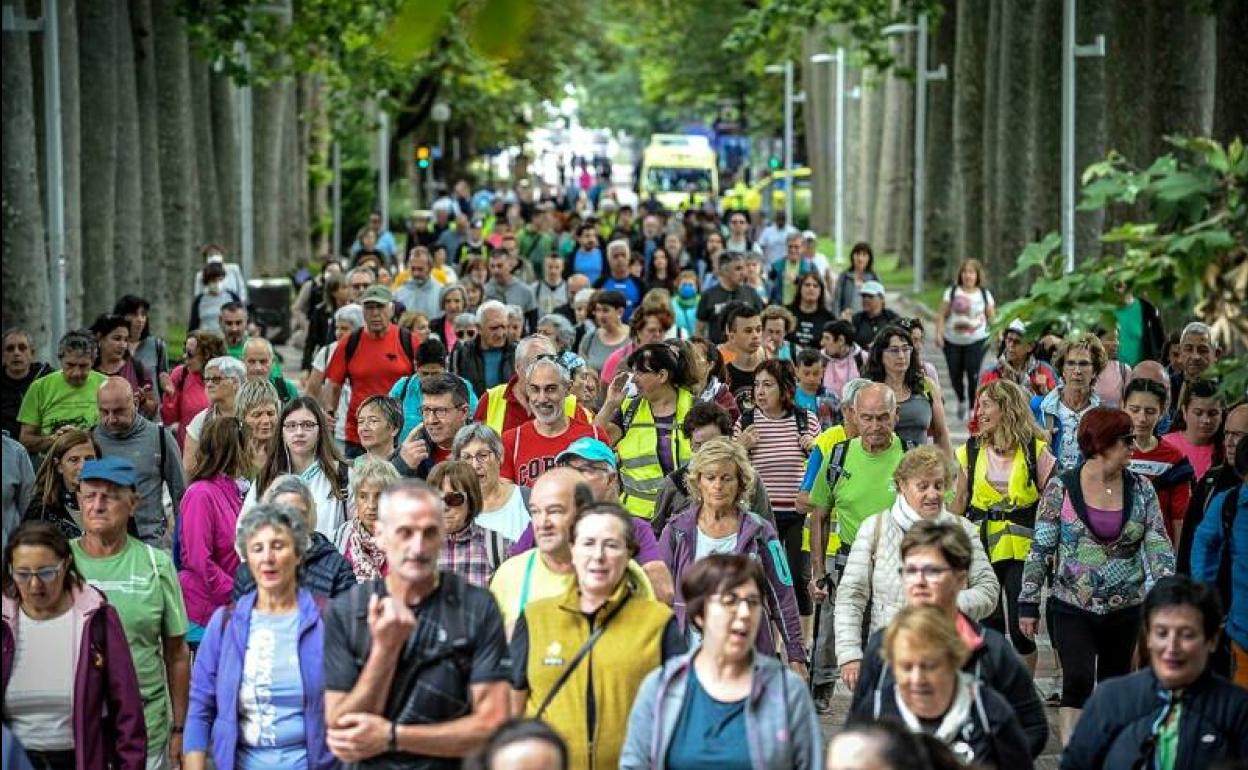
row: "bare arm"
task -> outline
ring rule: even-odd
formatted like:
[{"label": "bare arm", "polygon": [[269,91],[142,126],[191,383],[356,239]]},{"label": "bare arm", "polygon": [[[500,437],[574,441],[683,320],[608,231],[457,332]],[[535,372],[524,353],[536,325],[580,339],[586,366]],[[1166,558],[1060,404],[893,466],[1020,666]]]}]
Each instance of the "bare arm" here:
[{"label": "bare arm", "polygon": [[510,713],[512,717],[521,717],[524,715],[529,695],[529,690],[521,690],[511,689],[509,698],[510,704]]},{"label": "bare arm", "polygon": [[[169,690],[172,712],[172,724],[184,728],[186,721],[188,706],[191,667],[189,650],[184,636],[163,638],[163,649],[166,668],[167,685]],[[181,763],[182,732],[180,731],[171,733],[168,751],[173,766],[178,767]]]},{"label": "bare arm", "polygon": [[942,392],[939,386],[929,378],[925,378],[932,393],[932,407],[933,411],[932,422],[932,435],[936,443],[951,461],[956,461],[956,457],[951,443],[946,423]]},{"label": "bare arm", "polygon": [[[342,386],[326,378],[320,392],[320,402],[323,408],[326,412],[331,414],[336,411]],[[341,417],[338,414],[334,417]]]},{"label": "bare arm", "polygon": [[183,453],[183,464],[185,476],[189,478],[193,475],[195,469],[198,463],[199,447],[199,442],[191,436],[188,431],[185,437]]},{"label": "bare arm", "polygon": [[401,725],[397,731],[398,745],[401,752],[428,756],[451,757],[465,757],[477,751],[485,741],[508,718],[510,685],[504,681],[472,685],[473,708],[471,714],[449,722],[425,725]]},{"label": "bare arm", "polygon": [[39,434],[40,426],[22,423],[19,441],[32,456],[45,453],[51,446],[60,432],[45,436]]},{"label": "bare arm", "polygon": [[651,582],[657,601],[670,606],[674,598],[674,580],[669,568],[663,561],[659,560],[642,565],[643,570]]},{"label": "bare arm", "polygon": [[965,468],[959,467],[958,475],[956,481],[956,488],[955,498],[949,508],[950,512],[959,515],[964,515],[970,499],[968,481]]},{"label": "bare arm", "polygon": [[943,348],[944,342],[944,331],[945,319],[948,315],[951,308],[951,304],[949,300],[943,301],[935,319],[935,330],[933,340],[934,344],[939,348]]},{"label": "bare arm", "polygon": [[308,374],[304,384],[306,393],[319,401],[323,384],[325,382],[323,372],[312,369]]}]

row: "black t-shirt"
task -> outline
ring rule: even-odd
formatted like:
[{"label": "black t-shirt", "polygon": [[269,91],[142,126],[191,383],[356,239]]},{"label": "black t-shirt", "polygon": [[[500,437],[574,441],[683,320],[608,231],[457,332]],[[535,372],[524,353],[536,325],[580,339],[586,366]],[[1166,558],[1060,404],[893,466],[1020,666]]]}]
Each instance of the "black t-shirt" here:
[{"label": "black t-shirt", "polygon": [[755,380],[755,374],[753,370],[747,371],[736,367],[732,362],[726,366],[728,378],[727,384],[742,414],[754,408],[753,391]]},{"label": "black t-shirt", "polygon": [[757,293],[752,288],[743,285],[732,291],[728,291],[719,284],[702,293],[696,313],[697,320],[708,324],[708,338],[715,344],[721,344],[727,340],[723,323],[723,311],[731,301],[742,301],[761,308],[763,304]]},{"label": "black t-shirt", "polygon": [[820,308],[812,313],[794,312],[797,323],[794,331],[789,338],[800,347],[809,348],[819,348],[823,329],[826,324],[836,319],[830,311]]},{"label": "black t-shirt", "polygon": [[853,323],[855,330],[855,342],[865,350],[870,348],[877,334],[883,327],[897,322],[901,317],[892,310],[884,308],[878,316],[869,317],[864,310],[857,313],[853,316]]},{"label": "black t-shirt", "polygon": [[18,441],[20,437],[20,424],[17,419],[23,398],[31,383],[36,379],[53,371],[51,367],[41,362],[35,362],[31,366],[27,376],[21,379],[12,379],[0,368],[0,428],[8,432],[11,438]]},{"label": "black t-shirt", "polygon": [[[383,717],[404,724],[433,724],[451,721],[472,712],[471,685],[509,680],[512,669],[500,611],[489,591],[466,583],[455,573],[441,572],[439,587],[414,610],[418,622],[398,662]],[[324,613],[325,690],[348,692],[354,687],[372,649],[368,625],[368,607],[370,595],[387,596],[384,579],[365,582],[332,601]],[[363,770],[386,770],[402,768],[421,770],[459,770],[462,760],[395,753],[386,753],[354,765]]]}]

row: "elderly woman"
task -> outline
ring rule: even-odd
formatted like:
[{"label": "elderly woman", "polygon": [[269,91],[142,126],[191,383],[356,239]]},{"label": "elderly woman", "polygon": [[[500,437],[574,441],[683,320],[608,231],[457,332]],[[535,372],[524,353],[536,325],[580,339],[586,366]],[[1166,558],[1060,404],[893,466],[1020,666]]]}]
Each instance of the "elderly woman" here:
[{"label": "elderly woman", "polygon": [[201,433],[207,420],[213,417],[236,415],[236,397],[239,391],[247,380],[246,368],[241,361],[226,354],[208,361],[204,368],[204,381],[210,403],[209,407],[195,415],[186,428],[186,435],[183,451],[183,461],[185,473],[188,477],[192,475],[200,458],[199,444]]},{"label": "elderly woman", "polygon": [[[307,395],[319,399],[325,376],[325,372],[337,345],[355,331],[363,328],[364,324],[363,309],[361,305],[351,304],[339,308],[334,315],[335,339],[320,349],[316,354],[312,363],[312,369],[307,378],[305,389]],[[342,386],[335,414],[346,416],[351,394],[349,381]],[[340,448],[345,441],[346,421],[339,421],[335,423],[333,435]]]},{"label": "elderly woman", "polygon": [[277,422],[281,407],[280,396],[270,380],[248,380],[240,390],[235,400],[235,410],[243,425],[245,440],[245,478],[255,479],[266,461],[277,437]]},{"label": "elderly woman", "polygon": [[528,508],[529,487],[518,485],[500,476],[503,451],[502,439],[491,427],[479,423],[464,425],[457,433],[452,444],[452,459],[467,463],[476,474],[481,492],[481,511],[473,520],[482,528],[493,531],[513,542],[518,540],[530,523]]},{"label": "elderly woman", "polygon": [[616,503],[594,503],[578,512],[572,527],[572,558],[576,581],[563,595],[529,602],[516,624],[510,645],[513,674],[512,712],[546,720],[569,745],[571,769],[614,768],[619,765],[630,709],[641,682],[653,669],[685,651],[683,636],[669,607],[642,596],[636,578],[626,568],[637,549],[631,517]]},{"label": "elderly woman", "polygon": [[69,540],[81,536],[83,523],[77,497],[80,476],[84,462],[101,457],[101,450],[93,434],[72,427],[56,438],[40,466],[35,482],[35,493],[23,518],[27,521],[43,521],[55,527]]},{"label": "elderly woman", "polygon": [[1084,463],[1051,479],[1040,500],[1033,543],[1025,564],[1019,605],[1021,631],[1031,637],[1037,632],[1041,591],[1051,574],[1053,583],[1049,589],[1050,636],[1062,665],[1063,686],[1059,722],[1064,742],[1069,741],[1076,721],[1096,682],[1129,673],[1140,626],[1140,608],[1146,592],[1157,579],[1174,573],[1175,558],[1153,485],[1128,470],[1134,438],[1131,418],[1119,410],[1095,407],[1080,420],[1077,438]]},{"label": "elderly woman", "polygon": [[355,501],[354,515],[340,525],[333,538],[334,547],[343,554],[350,565],[357,580],[361,582],[385,576],[387,572],[385,554],[380,543],[376,540],[378,505],[382,491],[392,482],[399,479],[399,474],[390,463],[370,457],[351,468],[350,477],[351,493]]},{"label": "elderly woman", "polygon": [[280,439],[274,442],[268,457],[244,503],[244,510],[254,505],[275,478],[287,472],[301,477],[309,486],[317,503],[316,530],[328,537],[333,535],[354,504],[349,493],[347,476],[349,465],[340,455],[334,443],[326,415],[317,401],[309,396],[298,396],[286,404],[279,415]]},{"label": "elderly woman", "polygon": [[430,331],[444,342],[445,347],[448,351],[453,350],[460,340],[460,328],[457,321],[458,317],[467,310],[467,292],[463,286],[453,283],[442,287],[439,296],[439,307],[442,314],[430,321]]},{"label": "elderly woman", "polygon": [[641,346],[628,357],[628,371],[619,372],[610,382],[603,407],[595,418],[595,424],[605,431],[620,460],[622,490],[621,502],[634,515],[648,520],[653,517],[658,494],[664,478],[691,457],[689,441],[681,435],[680,426],[696,400],[688,387],[691,381],[688,364],[665,342]]},{"label": "elderly woman", "polygon": [[428,477],[428,484],[443,495],[445,532],[442,548],[439,552],[439,569],[457,573],[471,584],[488,589],[490,580],[500,564],[506,559],[511,542],[492,530],[487,530],[475,522],[481,511],[482,497],[476,472],[468,463],[460,461],[445,461],[435,466]]},{"label": "elderly woman", "polygon": [[977,432],[957,452],[959,473],[953,509],[979,525],[981,539],[1003,592],[997,608],[984,624],[1004,633],[1008,619],[1010,640],[1033,673],[1036,665],[1036,647],[1033,640],[1022,633],[1018,625],[1018,593],[1021,587],[1023,566],[1029,551],[1039,497],[1056,463],[1030,414],[1027,392],[1011,381],[998,378],[982,387],[977,398]]},{"label": "elderly woman", "polygon": [[160,412],[162,422],[167,426],[177,425],[175,437],[180,448],[184,448],[188,426],[194,416],[211,406],[204,379],[205,362],[225,355],[224,341],[219,333],[201,330],[188,335],[185,345],[185,362],[173,368],[172,373],[161,373],[160,378],[162,397]]},{"label": "elderly woman", "polygon": [[679,582],[691,623],[699,629],[702,644],[691,652],[673,659],[646,677],[633,705],[619,767],[628,770],[692,767],[803,769],[821,767],[822,736],[819,722],[805,683],[797,673],[787,670],[775,657],[756,650],[755,639],[769,621],[763,609],[770,587],[758,560],[743,555],[714,553],[694,563]]},{"label": "elderly woman", "polygon": [[[299,584],[320,599],[329,599],[346,592],[358,583],[351,565],[328,538],[314,530],[316,505],[310,488],[295,474],[285,474],[272,481],[261,502],[291,507],[302,515],[310,532],[309,548],[302,561],[299,577]],[[235,574],[231,598],[235,602],[245,593],[254,590],[256,581],[247,562],[242,560]]]},{"label": "elderly woman", "polygon": [[1097,374],[1105,366],[1105,353],[1100,341],[1095,335],[1088,334],[1078,339],[1061,342],[1052,364],[1061,378],[1061,384],[1042,398],[1036,397],[1032,399],[1033,408],[1042,427],[1047,433],[1052,451],[1057,460],[1057,472],[1066,472],[1080,465],[1084,458],[1077,438],[1081,419],[1092,409],[1101,405],[1100,397],[1093,391]]},{"label": "elderly woman", "polygon": [[1062,757],[1062,767],[1077,770],[1109,768],[1165,767],[1181,770],[1242,766],[1248,755],[1248,692],[1213,673],[1210,663],[1222,622],[1222,611],[1214,588],[1181,576],[1160,579],[1145,599],[1143,641],[1150,665],[1130,674],[1104,683],[1094,692]]},{"label": "elderly woman", "polygon": [[896,433],[912,445],[926,444],[929,435],[951,460],[954,454],[947,430],[941,388],[924,372],[918,348],[914,346],[909,330],[893,323],[879,332],[871,346],[863,376],[874,381],[886,384],[894,393],[897,403]]},{"label": "elderly woman", "polygon": [[835,642],[842,678],[851,689],[856,685],[866,642],[870,633],[885,626],[905,604],[904,584],[900,570],[900,543],[907,532],[920,520],[957,522],[973,540],[973,553],[967,584],[958,596],[958,607],[975,621],[990,616],[997,603],[1000,586],[981,544],[974,524],[945,510],[946,491],[953,482],[953,466],[941,451],[931,445],[907,451],[896,468],[893,479],[898,494],[890,509],[865,518],[856,534],[841,580],[837,586],[835,606]]},{"label": "elderly woman", "polygon": [[669,521],[660,538],[660,551],[673,576],[676,591],[673,607],[678,621],[694,644],[698,641],[699,630],[687,613],[688,598],[682,594],[682,575],[701,559],[714,553],[741,554],[760,562],[766,576],[766,590],[762,593],[765,609],[764,622],[757,641],[760,652],[773,656],[779,646],[773,638],[773,627],[780,627],[789,664],[804,677],[806,657],[792,576],[774,526],[755,512],[748,511],[744,506],[752,497],[757,475],[742,445],[720,436],[704,443],[688,465],[688,485],[694,503]]},{"label": "elderly woman", "polygon": [[284,767],[326,770],[337,765],[326,744],[324,705],[324,631],[318,605],[312,593],[299,587],[298,572],[309,547],[309,529],[302,513],[285,506],[265,502],[249,510],[239,522],[235,547],[257,579],[256,589],[214,612],[196,659],[184,740],[183,770],[204,770],[211,743],[213,766],[219,770],[264,767]]},{"label": "elderly woman", "polygon": [[383,395],[375,395],[368,398],[361,404],[357,412],[357,427],[360,443],[366,452],[353,462],[357,463],[365,456],[388,461],[395,449],[397,437],[403,424],[403,409],[396,399]]},{"label": "elderly woman", "polygon": [[68,540],[54,525],[43,522],[25,522],[12,533],[5,548],[3,579],[3,624],[0,628],[0,646],[3,652],[3,721],[24,747],[35,768],[51,770],[144,770],[147,750],[142,701],[130,649],[118,613],[99,590],[87,584],[77,569]]},{"label": "elderly woman", "polygon": [[109,601],[116,609],[126,634],[142,700],[147,739],[147,765],[152,768],[180,758],[189,684],[190,658],[185,639],[188,622],[178,578],[169,554],[144,543],[134,536],[133,516],[138,503],[137,475],[131,462],[116,457],[85,461],[80,478],[79,501],[83,512],[84,532],[81,538],[70,542],[74,561],[87,583],[108,591]]},{"label": "elderly woman", "polygon": [[540,318],[537,325],[537,333],[546,337],[555,345],[558,352],[562,354],[571,349],[575,340],[576,332],[571,322],[561,314],[551,313]]},{"label": "elderly woman", "polygon": [[1024,770],[1034,767],[1028,742],[1008,701],[1001,695],[962,670],[969,651],[952,617],[935,606],[919,605],[905,608],[891,621],[883,636],[882,654],[892,673],[893,683],[885,686],[879,698],[861,701],[850,717],[878,720],[884,718],[902,721],[912,732],[931,734],[950,747],[964,763],[990,767]]},{"label": "elderly woman", "polygon": [[179,578],[191,626],[186,638],[193,648],[200,640],[214,611],[228,603],[234,575],[239,563],[239,557],[234,548],[235,529],[249,483],[243,479],[249,464],[244,445],[243,430],[238,419],[233,417],[218,417],[209,421],[202,433],[203,458],[189,478],[177,523],[177,541],[179,545]]}]

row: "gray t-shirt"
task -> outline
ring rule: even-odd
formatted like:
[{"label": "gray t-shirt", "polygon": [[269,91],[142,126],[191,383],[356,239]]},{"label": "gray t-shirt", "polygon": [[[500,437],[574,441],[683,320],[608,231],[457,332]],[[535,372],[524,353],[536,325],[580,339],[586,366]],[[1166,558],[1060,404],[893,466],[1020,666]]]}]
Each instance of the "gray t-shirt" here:
[{"label": "gray t-shirt", "polygon": [[493,280],[488,281],[484,288],[484,295],[487,300],[491,299],[499,301],[505,304],[518,306],[526,313],[534,311],[537,307],[533,291],[517,278],[514,278],[505,286]]}]

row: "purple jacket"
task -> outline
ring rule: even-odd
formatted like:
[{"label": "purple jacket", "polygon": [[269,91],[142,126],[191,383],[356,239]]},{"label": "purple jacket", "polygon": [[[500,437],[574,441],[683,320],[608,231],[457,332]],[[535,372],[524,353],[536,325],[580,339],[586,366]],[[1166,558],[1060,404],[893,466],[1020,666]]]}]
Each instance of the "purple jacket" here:
[{"label": "purple jacket", "polygon": [[[734,553],[748,556],[759,561],[767,577],[768,587],[764,597],[768,618],[781,626],[788,659],[805,662],[807,658],[802,636],[792,577],[783,548],[774,525],[753,512],[742,512]],[[686,605],[681,586],[683,571],[693,563],[696,550],[698,505],[693,504],[668,522],[659,541],[662,558],[672,573],[675,586],[674,613],[682,629],[686,628]],[[776,644],[772,637],[771,622],[761,623],[756,643],[757,650],[766,654],[775,654]]]},{"label": "purple jacket", "polygon": [[[196,655],[192,677],[183,747],[184,752],[207,751],[211,741],[211,754],[217,770],[233,770],[239,739],[239,699],[245,655],[250,634],[250,622],[257,595],[253,590],[242,596],[236,604],[224,606],[214,612]],[[306,590],[300,589],[298,595],[298,660],[303,683],[307,767],[311,770],[324,770],[337,767],[338,763],[327,747],[324,700],[323,626],[317,600]]]},{"label": "purple jacket", "polygon": [[189,620],[205,627],[216,608],[229,603],[235,575],[240,560],[235,548],[236,524],[242,508],[243,497],[236,482],[225,475],[193,482],[186,490],[182,499],[179,528],[180,566],[179,579]]},{"label": "purple jacket", "polygon": [[[118,615],[97,589],[85,584],[81,589],[71,589],[74,637],[81,640],[72,661],[65,661],[75,669],[71,723],[74,739],[77,770],[143,770],[146,764],[147,736],[141,695],[127,640]],[[3,653],[3,687],[7,691],[10,682],[20,626],[21,613],[16,600],[5,595],[3,599],[3,625],[0,629],[0,647]]]}]

